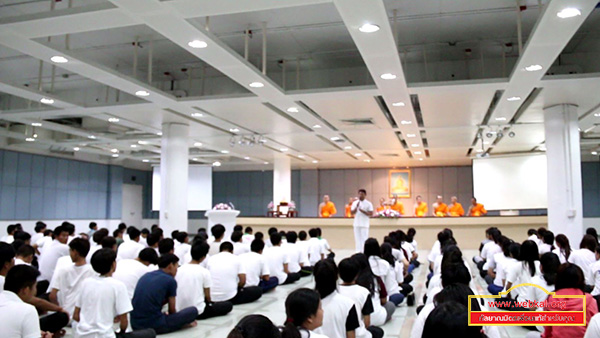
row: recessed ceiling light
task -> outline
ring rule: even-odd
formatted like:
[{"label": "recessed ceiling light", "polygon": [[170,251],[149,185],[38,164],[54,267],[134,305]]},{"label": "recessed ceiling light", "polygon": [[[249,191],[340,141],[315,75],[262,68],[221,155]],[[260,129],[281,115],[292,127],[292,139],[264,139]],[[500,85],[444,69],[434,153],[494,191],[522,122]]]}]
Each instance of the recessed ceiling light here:
[{"label": "recessed ceiling light", "polygon": [[203,114],[201,113],[195,112],[190,114],[192,115],[190,116],[195,117],[203,117]]},{"label": "recessed ceiling light", "polygon": [[396,75],[389,73],[385,73],[380,76],[380,77],[385,80],[391,80],[396,79]]},{"label": "recessed ceiling light", "polygon": [[280,148],[280,151],[285,152],[286,152],[290,149],[286,148]]},{"label": "recessed ceiling light", "polygon": [[298,155],[298,158],[305,158],[305,156],[303,155]]},{"label": "recessed ceiling light", "polygon": [[218,161],[214,161],[212,165],[216,167],[222,166],[220,165],[222,164]]},{"label": "recessed ceiling light", "polygon": [[423,158],[420,158],[417,160],[422,161],[423,161]]},{"label": "recessed ceiling light", "polygon": [[201,147],[203,144],[200,142],[195,142],[194,145],[196,147]]},{"label": "recessed ceiling light", "polygon": [[188,41],[188,46],[194,48],[198,49],[201,48],[205,48],[207,47],[207,43],[204,41],[198,40],[194,40],[189,42]]},{"label": "recessed ceiling light", "polygon": [[521,100],[521,97],[516,96],[512,96],[512,97],[507,98],[507,101],[517,101]]},{"label": "recessed ceiling light", "polygon": [[120,119],[118,118],[112,117],[107,120],[112,123],[116,123],[120,121]]},{"label": "recessed ceiling light", "polygon": [[269,162],[264,162],[265,165],[269,164]]},{"label": "recessed ceiling light", "polygon": [[311,128],[316,129],[322,128],[321,127],[321,126],[317,124],[318,125],[315,125]]},{"label": "recessed ceiling light", "polygon": [[129,146],[132,148],[136,148],[139,146],[135,144],[133,144]]},{"label": "recessed ceiling light", "polygon": [[406,134],[407,138],[412,138],[416,137],[416,134],[407,134],[407,136]]},{"label": "recessed ceiling light", "polygon": [[477,149],[476,151],[477,153],[481,153],[485,151],[482,149]]},{"label": "recessed ceiling light", "polygon": [[25,139],[27,142],[34,142],[35,140],[35,138],[29,137]]},{"label": "recessed ceiling light", "polygon": [[137,143],[141,145],[145,145],[149,144],[148,141],[138,141]]},{"label": "recessed ceiling light", "polygon": [[40,102],[44,104],[53,104],[54,102],[54,100],[50,98],[48,98],[44,97],[40,99]]},{"label": "recessed ceiling light", "polygon": [[423,153],[420,151],[415,151],[414,154],[416,155],[420,155]]},{"label": "recessed ceiling light", "polygon": [[36,122],[30,124],[33,126],[36,127],[41,127],[42,125],[42,123]]},{"label": "recessed ceiling light", "polygon": [[546,151],[547,150],[545,146],[540,146],[537,148],[541,151]]},{"label": "recessed ceiling light", "polygon": [[112,157],[114,158],[118,158],[119,156],[119,154],[113,154]]},{"label": "recessed ceiling light", "polygon": [[74,147],[73,149],[74,151],[78,151],[81,149],[78,147]]},{"label": "recessed ceiling light", "polygon": [[341,139],[338,137],[334,137],[336,136],[330,138],[331,141],[337,141]]},{"label": "recessed ceiling light", "polygon": [[570,7],[569,8],[565,8],[558,12],[557,15],[558,17],[562,19],[569,18],[581,15],[581,11],[579,9]]},{"label": "recessed ceiling light", "polygon": [[412,124],[412,121],[404,120],[402,120],[401,123],[403,125],[408,125]]},{"label": "recessed ceiling light", "polygon": [[196,161],[201,161],[197,158],[194,158],[191,160]]},{"label": "recessed ceiling light", "polygon": [[162,136],[164,134],[161,132],[155,133],[159,136]]},{"label": "recessed ceiling light", "polygon": [[147,91],[143,90],[139,90],[135,92],[135,95],[142,97],[145,97],[150,95],[151,94]]},{"label": "recessed ceiling light", "polygon": [[316,163],[315,164],[319,162],[317,160],[313,160],[312,163]]},{"label": "recessed ceiling light", "polygon": [[293,113],[297,113],[299,112],[298,108],[294,107],[291,107],[287,109],[287,112]]},{"label": "recessed ceiling light", "polygon": [[364,160],[363,161],[368,163],[372,161],[370,159],[366,159]]},{"label": "recessed ceiling light", "polygon": [[260,88],[264,87],[264,84],[261,82],[253,82],[249,84],[250,87],[255,88]]},{"label": "recessed ceiling light", "polygon": [[363,155],[360,153],[355,153],[354,156],[359,157]]},{"label": "recessed ceiling light", "polygon": [[594,155],[598,155],[598,152],[596,151],[592,151],[591,154]]},{"label": "recessed ceiling light", "polygon": [[596,117],[600,117],[600,113],[595,113],[594,116]]},{"label": "recessed ceiling light", "polygon": [[146,163],[150,161],[147,159],[144,159],[141,161]]},{"label": "recessed ceiling light", "polygon": [[229,131],[235,133],[239,132],[240,130],[237,128],[230,128]]},{"label": "recessed ceiling light", "polygon": [[67,63],[69,61],[66,57],[62,56],[54,56],[50,58],[51,61],[55,63]]},{"label": "recessed ceiling light", "polygon": [[92,135],[89,135],[88,138],[91,139],[96,139],[96,136]]},{"label": "recessed ceiling light", "polygon": [[350,146],[345,146],[344,148],[345,150],[349,150],[353,148]]},{"label": "recessed ceiling light", "polygon": [[370,33],[377,32],[380,28],[378,25],[369,23],[365,23],[367,24],[363,24],[358,30],[364,33]]},{"label": "recessed ceiling light", "polygon": [[535,64],[533,65],[532,65],[525,67],[525,70],[531,72],[538,71],[542,69],[543,67],[541,65]]},{"label": "recessed ceiling light", "polygon": [[393,105],[391,106],[400,107],[404,107],[405,105],[405,103],[403,102],[396,102],[391,104]]},{"label": "recessed ceiling light", "polygon": [[250,157],[244,157],[245,160],[250,160]]},{"label": "recessed ceiling light", "polygon": [[498,117],[494,119],[497,121],[505,121],[508,119],[505,117]]},{"label": "recessed ceiling light", "polygon": [[229,152],[228,150],[222,150],[221,153],[226,154],[230,153]]},{"label": "recessed ceiling light", "polygon": [[417,144],[411,144],[412,147],[418,147],[421,145]]},{"label": "recessed ceiling light", "polygon": [[118,149],[114,148],[110,150],[112,151],[110,152],[117,153],[120,151]]}]

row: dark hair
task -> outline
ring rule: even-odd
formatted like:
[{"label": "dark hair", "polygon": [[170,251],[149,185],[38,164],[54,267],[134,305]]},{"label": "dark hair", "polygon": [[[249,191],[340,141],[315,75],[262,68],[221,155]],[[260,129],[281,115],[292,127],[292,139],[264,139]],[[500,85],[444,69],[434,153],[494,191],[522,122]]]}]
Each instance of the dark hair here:
[{"label": "dark hair", "polygon": [[152,231],[150,232],[154,232],[156,229],[160,229],[160,228],[157,224],[153,224],[150,229]]},{"label": "dark hair", "polygon": [[338,268],[340,277],[345,283],[350,283],[354,281],[358,275],[360,268],[358,263],[355,259],[351,258],[346,258],[340,261]]},{"label": "dark hair", "polygon": [[455,245],[449,245],[444,248],[444,249],[442,253],[442,259],[440,268],[441,267],[451,264],[464,264],[461,250]]},{"label": "dark hair", "polygon": [[365,241],[364,246],[364,253],[367,257],[368,258],[372,256],[380,257],[381,259],[381,249],[378,241],[374,238],[369,238]]},{"label": "dark hair", "polygon": [[141,250],[138,256],[139,260],[142,261],[147,262],[151,264],[156,265],[158,264],[158,255],[154,249],[150,248],[146,248],[142,250]]},{"label": "dark hair", "polygon": [[441,276],[442,286],[444,287],[452,284],[459,283],[467,285],[471,282],[471,275],[466,267],[463,262],[460,263],[454,263],[442,265],[441,270]]},{"label": "dark hair", "polygon": [[313,229],[310,229],[308,233],[309,233],[310,237],[313,238],[318,237],[318,230],[315,228],[311,228]]},{"label": "dark hair", "polygon": [[540,259],[541,266],[544,280],[546,281],[548,285],[554,285],[556,281],[557,270],[560,265],[560,261],[557,255],[551,252],[549,252],[542,255]]},{"label": "dark hair", "polygon": [[226,230],[224,226],[221,224],[215,224],[211,229],[211,233],[214,238],[217,239],[221,238],[224,234]]},{"label": "dark hair", "polygon": [[115,229],[113,232],[113,237],[118,237],[124,233],[124,230],[120,229]]},{"label": "dark hair", "polygon": [[111,249],[111,251],[116,244],[117,244],[117,242],[115,238],[110,236],[107,236],[102,239],[102,248]]},{"label": "dark hair", "polygon": [[541,228],[538,228],[537,233],[538,237],[544,238],[543,237],[544,233],[548,230],[547,229],[543,227],[539,227]]},{"label": "dark hair", "polygon": [[33,246],[25,244],[26,245],[23,245],[17,250],[16,255],[22,257],[27,257],[32,256],[35,254],[35,250],[33,247]]},{"label": "dark hair", "polygon": [[520,252],[521,244],[512,242],[514,243],[511,243],[508,249],[509,251],[510,257],[517,259],[519,258]]},{"label": "dark hair", "polygon": [[71,223],[67,222],[63,222],[62,227],[68,232],[69,236],[73,235],[75,231],[75,226]]},{"label": "dark hair", "polygon": [[263,241],[264,239],[264,234],[262,232],[258,231],[258,233],[257,231],[255,235],[254,233],[255,239],[257,239]]},{"label": "dark hair", "polygon": [[17,239],[10,244],[13,248],[15,252],[19,250],[18,249],[22,246],[26,244],[25,243],[23,240]]},{"label": "dark hair", "polygon": [[79,255],[80,256],[84,258],[88,255],[90,248],[90,246],[89,241],[85,240],[81,238],[74,238],[69,244],[69,248],[72,250],[76,251]]},{"label": "dark hair", "polygon": [[205,242],[201,241],[202,242],[198,242],[194,243],[191,249],[191,255],[193,260],[198,261],[199,261],[207,255],[210,248],[209,244]]},{"label": "dark hair", "polygon": [[586,288],[585,280],[583,272],[581,268],[575,264],[567,263],[563,263],[558,269],[556,279],[555,290],[557,291],[561,289],[571,288],[578,289],[585,293],[585,286]]},{"label": "dark hair", "polygon": [[47,226],[46,225],[44,222],[38,221],[35,226],[34,229],[35,232],[38,233],[43,230],[46,229]]},{"label": "dark hair", "polygon": [[129,237],[131,240],[135,240],[136,238],[140,237],[141,233],[136,227],[132,226],[130,226],[127,230],[127,235],[128,233]]},{"label": "dark hair", "polygon": [[358,192],[359,193],[363,192],[366,196],[367,192],[365,189],[359,189]]},{"label": "dark hair", "polygon": [[282,333],[282,338],[302,338],[299,329],[307,319],[315,315],[319,309],[320,297],[316,291],[306,288],[300,288],[290,293],[286,298],[285,305],[287,318]]},{"label": "dark hair", "polygon": [[95,222],[90,222],[89,225],[89,229],[93,230],[96,226],[97,228],[97,223]]},{"label": "dark hair", "polygon": [[278,229],[275,227],[270,227],[267,232],[269,236],[273,233],[278,232]]},{"label": "dark hair", "polygon": [[276,246],[280,244],[282,239],[282,237],[279,233],[275,232],[270,235],[270,240],[273,246]]},{"label": "dark hair", "polygon": [[180,243],[185,243],[186,238],[188,237],[188,233],[184,231],[181,231],[177,233],[173,239],[177,240]]},{"label": "dark hair", "polygon": [[253,232],[253,228],[249,226],[245,228],[244,233],[252,234]]},{"label": "dark hair", "polygon": [[335,291],[337,286],[338,272],[337,268],[335,264],[332,260],[321,260],[315,264],[313,272],[315,283],[315,288],[323,299]]},{"label": "dark hair", "polygon": [[234,233],[236,231],[241,231],[239,232],[243,231],[243,226],[241,225],[235,225],[233,229]]},{"label": "dark hair", "polygon": [[124,222],[122,222],[118,225],[118,229],[120,230],[124,230],[128,227],[127,226]]},{"label": "dark hair", "polygon": [[550,245],[553,251],[555,249],[554,244],[555,237],[552,231],[546,231],[548,232],[544,233],[543,240],[544,243]]},{"label": "dark hair", "polygon": [[[434,302],[435,306],[448,302],[456,302],[468,307],[469,300],[469,296],[474,294],[474,293],[469,286],[461,283],[456,283],[445,286],[438,294],[434,295]],[[471,300],[471,309],[474,311],[480,311],[481,309],[476,297]]]},{"label": "dark hair", "polygon": [[537,230],[532,228],[530,229],[529,229],[527,233],[529,235],[527,236],[536,235],[537,237]]},{"label": "dark hair", "polygon": [[47,230],[44,230],[44,236],[52,236],[53,238],[53,230],[49,229],[45,229]]},{"label": "dark hair", "polygon": [[556,236],[555,240],[561,251],[564,251],[565,259],[569,258],[572,251],[569,240],[564,234],[560,234]]},{"label": "dark hair", "polygon": [[16,225],[12,224],[11,224],[9,225],[8,225],[6,229],[7,229],[7,234],[9,234],[9,235],[15,232],[16,228]]},{"label": "dark hair", "polygon": [[235,242],[239,242],[242,239],[243,235],[242,231],[234,231],[231,235],[231,241],[235,243]]},{"label": "dark hair", "polygon": [[164,233],[163,229],[157,227],[153,230],[151,230],[151,233],[156,233],[162,240]]},{"label": "dark hair", "polygon": [[91,260],[91,264],[94,270],[101,275],[104,275],[110,272],[113,264],[116,260],[116,252],[112,250],[107,248],[102,248],[104,249],[97,250],[92,256]]},{"label": "dark hair", "polygon": [[319,227],[316,228],[319,238],[322,234],[322,229]]},{"label": "dark hair", "polygon": [[179,263],[179,259],[176,255],[169,253],[160,256],[158,260],[158,264],[159,268],[163,269],[168,267],[169,265]]},{"label": "dark hair", "polygon": [[158,244],[159,253],[162,255],[169,253],[174,250],[174,241],[170,238],[165,238],[161,240],[160,240]]},{"label": "dark hair", "polygon": [[490,231],[490,235],[492,238],[492,239],[496,244],[499,243],[501,236],[502,236],[501,231],[495,228]]},{"label": "dark hair", "polygon": [[290,231],[286,233],[286,237],[287,243],[296,243],[298,236],[296,232],[294,231]]},{"label": "dark hair", "polygon": [[241,319],[227,336],[227,338],[280,338],[281,334],[278,328],[274,325],[270,319],[262,315],[252,314],[254,315],[248,315]]},{"label": "dark hair", "polygon": [[357,253],[350,257],[359,265],[359,272],[356,278],[356,284],[364,287],[369,291],[372,296],[375,291],[375,277],[371,269],[368,259],[365,254],[361,253]]},{"label": "dark hair", "polygon": [[580,245],[580,249],[584,249],[585,248],[593,252],[595,252],[596,247],[598,246],[598,242],[596,238],[592,235],[587,234],[583,237],[581,242]]},{"label": "dark hair", "polygon": [[98,230],[92,235],[92,240],[99,245],[101,245],[103,239],[109,235],[109,231],[107,229],[103,228]]},{"label": "dark hair", "polygon": [[4,242],[0,242],[0,269],[2,269],[6,263],[11,263],[15,256],[15,251],[13,247],[11,245]]},{"label": "dark hair", "polygon": [[306,240],[307,236],[307,232],[303,230],[299,232],[298,236],[301,241],[302,241]]},{"label": "dark hair", "polygon": [[263,250],[265,245],[263,241],[259,239],[254,239],[252,242],[250,247],[252,252],[258,253]]},{"label": "dark hair", "polygon": [[160,240],[160,234],[156,232],[151,232],[153,233],[149,234],[146,240],[148,246],[151,247],[158,243]]},{"label": "dark hair", "polygon": [[66,232],[68,235],[69,231],[66,228],[62,226],[59,226],[55,228],[53,232],[53,238],[59,237],[62,234],[60,233]]},{"label": "dark hair", "polygon": [[588,227],[586,230],[586,235],[590,235],[593,236],[598,242],[598,235],[596,229],[592,227]]},{"label": "dark hair", "polygon": [[150,234],[150,232],[147,228],[143,228],[141,231],[141,234],[147,235],[146,236]]},{"label": "dark hair", "polygon": [[17,265],[9,270],[6,276],[4,286],[4,290],[14,292],[12,293],[18,294],[22,289],[36,285],[36,280],[40,273],[34,268],[30,266],[26,265]]},{"label": "dark hair", "polygon": [[486,335],[482,333],[480,327],[468,325],[468,314],[467,307],[459,303],[450,301],[452,302],[446,302],[436,307],[428,316],[425,322],[423,330],[422,338],[435,338],[447,336],[451,337],[478,338],[486,337]]},{"label": "dark hair", "polygon": [[539,251],[536,243],[530,240],[526,240],[521,244],[518,260],[522,262],[526,262],[530,273],[532,277],[534,276],[536,271],[535,266],[535,261],[539,259]]},{"label": "dark hair", "polygon": [[390,265],[392,269],[393,269],[395,265],[395,261],[394,257],[392,253],[392,246],[388,243],[383,243],[380,248],[381,252],[381,258],[388,262]]},{"label": "dark hair", "polygon": [[232,253],[234,248],[232,243],[228,242],[224,242],[222,243],[221,243],[219,248],[219,252],[227,251]]}]

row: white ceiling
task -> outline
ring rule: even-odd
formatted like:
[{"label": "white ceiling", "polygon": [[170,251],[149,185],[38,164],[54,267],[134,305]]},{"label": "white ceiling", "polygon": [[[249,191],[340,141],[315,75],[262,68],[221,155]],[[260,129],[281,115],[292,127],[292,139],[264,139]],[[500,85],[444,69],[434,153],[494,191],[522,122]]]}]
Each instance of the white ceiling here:
[{"label": "white ceiling", "polygon": [[[48,1],[28,1],[0,0],[0,93],[0,119],[14,125],[0,130],[6,148],[43,152],[60,147],[68,157],[74,147],[101,160],[139,166],[159,161],[161,123],[175,121],[190,124],[190,159],[208,163],[219,160],[225,170],[269,169],[275,156],[290,155],[294,168],[329,168],[467,165],[482,146],[490,154],[532,151],[544,142],[543,107],[559,103],[578,104],[584,138],[594,138],[595,112],[600,112],[600,74],[594,74],[600,50],[596,0],[565,0],[521,1],[528,8],[522,11],[523,53],[518,53],[515,2],[511,0],[473,1],[429,1],[291,0],[230,1],[217,3],[207,0],[146,0],[74,1],[71,10],[63,0],[51,13]],[[586,74],[544,76],[546,70],[564,66],[565,60],[579,60]],[[37,142],[25,142],[13,126],[42,122]],[[232,136],[261,135],[268,142],[252,147],[231,146]],[[501,128],[515,132],[516,137],[484,138],[472,146],[481,127],[484,132]],[[567,6],[579,7],[584,15],[566,20],[557,19],[556,12]],[[262,21],[267,23],[267,75],[262,73]],[[366,21],[378,24],[382,30],[372,34],[360,33],[357,28]],[[82,123],[68,126],[43,120],[70,117],[80,118]],[[244,60],[244,32],[248,28],[252,30],[248,60]],[[206,49],[192,49],[186,45],[193,38],[208,42]],[[55,54],[68,56],[70,63],[53,65],[48,59]],[[502,116],[510,121],[524,104],[524,110],[513,126],[495,119]],[[542,64],[544,71],[529,73],[521,69],[531,64]],[[420,127],[411,96],[418,99],[423,123]],[[353,125],[341,120],[371,119],[372,125]],[[596,150],[600,142],[585,140],[585,150]],[[38,102],[41,97],[54,98],[54,104],[42,107]],[[41,93],[38,89],[39,61],[43,60]],[[397,75],[396,80],[383,80],[378,76],[387,72]],[[142,99],[132,94],[143,88],[151,95]],[[134,76],[134,45],[138,40],[137,69]],[[150,53],[152,57],[152,83],[147,83]],[[529,103],[524,100],[537,87],[540,93]],[[263,88],[247,87],[253,80],[265,83]],[[488,112],[495,95],[500,96],[496,108]],[[522,96],[521,102],[507,102],[509,96]],[[445,81],[448,73],[456,74],[456,81]],[[112,158],[110,149],[119,149],[119,158]],[[285,59],[286,79],[284,84],[281,61]],[[386,108],[397,125],[392,125],[385,114]],[[111,117],[120,119],[114,126],[106,121]],[[480,126],[489,112],[489,126]],[[406,103],[402,108],[391,105],[398,101]],[[298,108],[298,112],[287,112],[288,107]]]}]

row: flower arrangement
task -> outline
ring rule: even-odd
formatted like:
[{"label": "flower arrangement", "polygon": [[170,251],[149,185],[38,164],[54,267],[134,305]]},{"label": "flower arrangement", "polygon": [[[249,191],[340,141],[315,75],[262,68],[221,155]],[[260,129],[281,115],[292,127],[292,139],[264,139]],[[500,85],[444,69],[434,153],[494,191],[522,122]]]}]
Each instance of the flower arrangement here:
[{"label": "flower arrangement", "polygon": [[274,209],[274,204],[272,200],[268,205],[267,207],[269,211],[273,211]]},{"label": "flower arrangement", "polygon": [[235,210],[233,204],[231,203],[225,204],[227,203],[219,203],[214,206],[212,210]]},{"label": "flower arrangement", "polygon": [[401,217],[400,213],[395,210],[387,208],[376,214],[376,217],[383,218],[396,218]]},{"label": "flower arrangement", "polygon": [[288,205],[290,210],[295,210],[296,208],[295,202],[293,200],[289,202]]}]

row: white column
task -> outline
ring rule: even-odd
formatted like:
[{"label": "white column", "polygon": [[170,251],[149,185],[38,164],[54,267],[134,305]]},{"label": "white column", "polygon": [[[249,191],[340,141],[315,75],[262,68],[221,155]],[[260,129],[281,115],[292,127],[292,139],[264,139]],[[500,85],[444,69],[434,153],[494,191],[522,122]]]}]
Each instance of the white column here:
[{"label": "white column", "polygon": [[561,104],[553,106],[544,109],[544,122],[546,139],[547,159],[548,199],[548,217],[549,229],[556,235],[562,233],[568,237],[572,247],[577,247],[583,235],[583,218],[580,144],[578,126],[577,106],[567,104]]},{"label": "white column", "polygon": [[276,158],[274,159],[273,190],[273,202],[276,207],[280,202],[284,200],[287,202],[291,202],[291,162],[290,158],[286,156],[287,157]]},{"label": "white column", "polygon": [[160,226],[164,231],[165,235],[169,234],[174,230],[187,231],[188,227],[188,218],[187,195],[189,157],[188,142],[189,126],[184,124],[176,123],[163,123],[162,128],[161,157],[160,173],[161,185],[160,214]]}]

